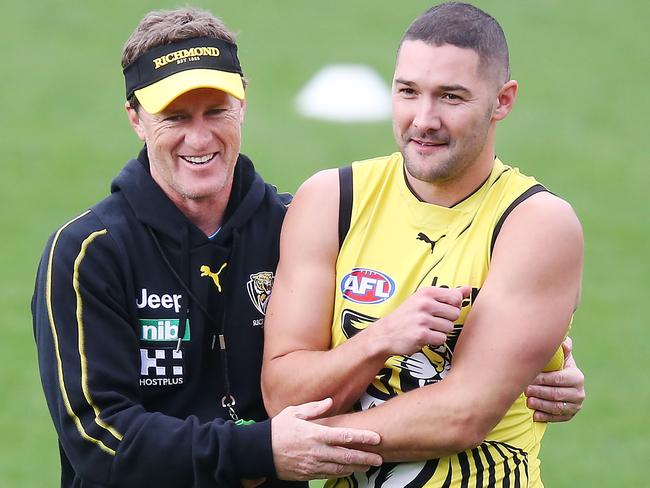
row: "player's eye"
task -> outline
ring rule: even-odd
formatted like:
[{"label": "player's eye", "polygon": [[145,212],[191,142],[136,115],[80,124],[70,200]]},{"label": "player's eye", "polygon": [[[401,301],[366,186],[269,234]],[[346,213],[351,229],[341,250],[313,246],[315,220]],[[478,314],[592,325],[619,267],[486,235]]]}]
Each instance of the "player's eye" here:
[{"label": "player's eye", "polygon": [[456,94],[452,93],[444,93],[442,96],[443,99],[452,102],[457,102],[462,101],[462,98]]}]

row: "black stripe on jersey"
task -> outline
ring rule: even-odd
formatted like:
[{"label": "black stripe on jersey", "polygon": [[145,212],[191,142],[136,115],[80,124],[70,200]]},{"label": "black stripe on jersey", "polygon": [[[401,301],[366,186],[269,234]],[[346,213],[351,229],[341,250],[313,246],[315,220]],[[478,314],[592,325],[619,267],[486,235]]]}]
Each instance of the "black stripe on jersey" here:
[{"label": "black stripe on jersey", "polygon": [[470,228],[474,221],[474,218],[472,218],[472,219],[464,229],[460,232],[456,238],[456,239],[460,238],[461,235]]},{"label": "black stripe on jersey", "polygon": [[461,452],[457,454],[461,472],[461,488],[468,488],[468,486],[470,475],[470,468],[467,454],[465,452]]},{"label": "black stripe on jersey", "polygon": [[[509,456],[505,455],[501,450],[498,442],[488,441],[488,445],[489,443],[497,453],[501,456],[503,460],[503,464],[504,474],[502,485],[503,488],[510,488],[510,482],[511,468],[509,463],[510,459]],[[516,488],[520,488],[518,485]]]},{"label": "black stripe on jersey", "polygon": [[[390,463],[386,463],[382,464],[379,468],[379,472],[374,482],[374,486],[378,487],[382,487],[384,483],[388,480],[393,470],[399,463],[395,462]],[[369,479],[372,475],[369,471],[367,475]]]},{"label": "black stripe on jersey", "polygon": [[520,469],[520,465],[523,466],[526,483],[527,486],[529,476],[528,469],[528,453],[521,449],[505,443],[499,443],[502,447],[508,450],[512,455],[513,460],[515,464],[515,482],[518,487],[519,485]]},{"label": "black stripe on jersey", "polygon": [[340,249],[347,235],[350,226],[353,200],[353,174],[351,165],[345,167],[339,168],[338,172],[339,178],[339,220],[338,224],[339,240],[339,249]]},{"label": "black stripe on jersey", "polygon": [[423,468],[413,480],[407,484],[404,488],[420,488],[424,486],[434,475],[439,463],[439,459],[431,459],[426,462]]},{"label": "black stripe on jersey", "polygon": [[[504,174],[511,170],[511,168],[506,168],[494,179],[495,180],[491,183],[490,188],[494,186]],[[474,216],[465,228],[460,232],[456,238],[458,238],[466,231],[470,228],[474,221],[474,219],[476,216],[475,214]],[[475,193],[478,189],[477,190],[464,199],[460,202],[455,205],[457,205],[468,198]],[[481,188],[480,186],[479,189]]]},{"label": "black stripe on jersey", "polygon": [[[466,196],[454,204],[449,207],[453,208],[459,205],[468,199],[480,190],[490,178],[490,174],[476,189]],[[490,187],[494,186],[494,185],[500,178],[503,174],[511,170],[511,168],[507,167],[495,178],[495,180],[491,183]]]},{"label": "black stripe on jersey", "polygon": [[478,447],[471,450],[472,455],[476,468],[476,488],[482,488],[483,484],[483,469],[484,469]]},{"label": "black stripe on jersey", "polygon": [[485,442],[480,445],[482,451],[488,464],[488,486],[492,487],[495,486],[496,481],[495,476],[495,463],[489,451],[489,446]]},{"label": "black stripe on jersey", "polygon": [[508,215],[521,203],[533,195],[540,192],[548,191],[544,186],[540,184],[536,184],[528,189],[512,202],[504,212],[498,221],[493,232],[490,248],[490,255],[492,254],[497,237]]}]

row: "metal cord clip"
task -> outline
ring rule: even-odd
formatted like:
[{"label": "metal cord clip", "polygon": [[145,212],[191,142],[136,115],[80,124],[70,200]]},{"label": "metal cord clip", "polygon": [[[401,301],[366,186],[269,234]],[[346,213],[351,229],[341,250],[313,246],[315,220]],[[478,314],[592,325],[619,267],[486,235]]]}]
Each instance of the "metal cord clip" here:
[{"label": "metal cord clip", "polygon": [[236,413],[234,409],[236,402],[232,395],[225,395],[222,399],[221,403],[223,408],[227,408],[230,416],[233,421],[237,422],[240,420]]}]

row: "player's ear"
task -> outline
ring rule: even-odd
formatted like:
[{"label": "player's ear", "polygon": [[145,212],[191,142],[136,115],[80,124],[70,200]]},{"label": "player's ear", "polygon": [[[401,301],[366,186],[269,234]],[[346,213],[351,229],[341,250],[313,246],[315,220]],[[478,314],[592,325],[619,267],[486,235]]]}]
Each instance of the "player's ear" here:
[{"label": "player's ear", "polygon": [[516,99],[518,88],[518,83],[514,80],[510,80],[502,85],[497,94],[497,99],[493,114],[493,120],[502,120],[510,113],[514,105]]},{"label": "player's ear", "polygon": [[126,109],[129,122],[136,134],[141,140],[145,141],[145,135],[141,120],[137,111],[131,105],[128,101],[125,104],[125,109]]}]

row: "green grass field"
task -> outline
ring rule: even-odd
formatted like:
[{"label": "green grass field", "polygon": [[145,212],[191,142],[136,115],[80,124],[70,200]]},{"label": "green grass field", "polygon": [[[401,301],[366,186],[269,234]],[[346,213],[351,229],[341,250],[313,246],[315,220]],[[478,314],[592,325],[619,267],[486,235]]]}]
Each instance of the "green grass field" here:
[{"label": "green grass field", "polygon": [[[536,177],[573,204],[583,224],[586,238],[586,259],[582,304],[574,322],[575,354],[587,377],[588,400],[579,416],[569,424],[550,426],[542,450],[543,474],[547,487],[650,487],[644,466],[650,459],[650,376],[648,372],[650,325],[642,306],[650,292],[650,186],[648,118],[650,102],[647,92],[650,55],[648,25],[650,5],[639,0],[614,2],[493,0],[476,2],[501,21],[510,43],[514,78],[520,82],[519,100],[513,114],[501,124],[498,146],[499,157]],[[7,232],[0,256],[0,298],[4,315],[0,344],[2,397],[0,415],[0,487],[52,487],[58,484],[58,457],[55,434],[46,409],[37,373],[29,306],[37,260],[49,233],[107,193],[111,179],[139,147],[123,112],[123,82],[119,65],[121,45],[146,10],[178,5],[173,1],[44,2],[13,2],[3,6],[1,107],[2,167],[2,226]],[[330,62],[367,63],[389,81],[398,40],[412,18],[432,4],[424,1],[248,1],[194,2],[213,10],[238,32],[241,61],[250,83],[243,149],[255,161],[261,174],[284,190],[291,191],[316,170],[394,151],[390,124],[331,124],[302,119],[293,110],[293,96],[317,69]]]}]

